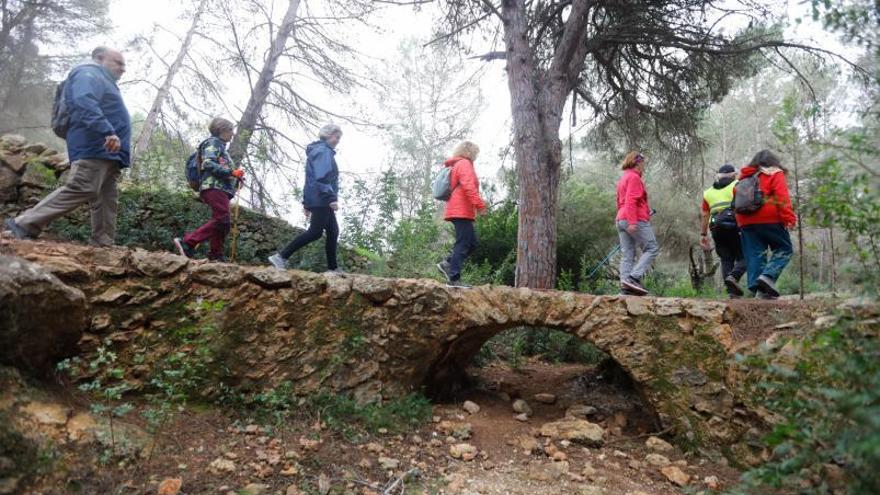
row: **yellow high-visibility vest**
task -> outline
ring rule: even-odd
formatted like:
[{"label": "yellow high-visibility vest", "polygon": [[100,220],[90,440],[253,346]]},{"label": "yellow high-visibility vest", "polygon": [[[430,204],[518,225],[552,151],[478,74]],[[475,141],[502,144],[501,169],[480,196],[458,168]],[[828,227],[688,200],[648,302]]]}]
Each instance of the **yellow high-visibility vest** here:
[{"label": "yellow high-visibility vest", "polygon": [[729,185],[722,189],[716,189],[713,187],[706,190],[703,195],[704,199],[709,206],[710,212],[713,215],[731,206],[734,194],[734,188],[738,181],[732,181]]}]

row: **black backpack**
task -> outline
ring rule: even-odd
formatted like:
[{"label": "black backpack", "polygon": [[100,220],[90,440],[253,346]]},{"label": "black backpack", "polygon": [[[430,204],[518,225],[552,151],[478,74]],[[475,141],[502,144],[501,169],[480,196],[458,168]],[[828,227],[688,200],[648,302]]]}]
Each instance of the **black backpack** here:
[{"label": "black backpack", "polygon": [[737,184],[733,207],[735,213],[746,215],[756,213],[764,204],[764,195],[760,188],[759,173],[755,174],[739,181]]},{"label": "black backpack", "polygon": [[711,230],[720,230],[724,231],[735,230],[738,228],[735,215],[733,208],[729,207],[712,215],[710,226]]},{"label": "black backpack", "polygon": [[52,129],[55,135],[62,139],[66,139],[70,124],[70,114],[64,96],[67,81],[66,79],[57,85],[52,109],[51,124]]}]

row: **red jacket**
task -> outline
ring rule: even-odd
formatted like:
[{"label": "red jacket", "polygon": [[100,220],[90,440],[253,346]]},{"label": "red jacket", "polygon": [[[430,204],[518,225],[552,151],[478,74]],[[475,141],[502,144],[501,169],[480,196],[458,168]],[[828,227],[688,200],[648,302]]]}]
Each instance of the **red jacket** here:
[{"label": "red jacket", "polygon": [[641,221],[647,222],[650,221],[650,209],[648,201],[648,196],[640,172],[634,168],[625,170],[617,185],[617,207],[618,211],[616,220],[625,220],[631,225],[635,224]]},{"label": "red jacket", "polygon": [[[742,167],[739,181],[758,173],[759,173],[759,185],[764,197],[764,203],[759,210],[751,214],[736,214],[737,223],[740,227],[759,224],[781,224],[787,227],[791,227],[797,224],[797,218],[793,209],[786,181],[785,173],[781,169],[773,167],[759,169],[753,166]],[[737,192],[734,188],[734,197]]]},{"label": "red jacket", "polygon": [[484,210],[486,206],[480,195],[479,184],[472,161],[466,158],[458,157],[452,157],[445,161],[445,167],[453,167],[450,178],[450,185],[452,189],[452,194],[446,205],[445,212],[445,220],[462,219],[475,220],[477,210]]}]

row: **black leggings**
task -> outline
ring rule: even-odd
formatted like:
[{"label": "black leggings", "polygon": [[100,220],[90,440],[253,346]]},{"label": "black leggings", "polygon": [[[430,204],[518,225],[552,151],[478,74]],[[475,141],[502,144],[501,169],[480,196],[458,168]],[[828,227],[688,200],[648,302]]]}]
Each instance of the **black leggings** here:
[{"label": "black leggings", "polygon": [[325,231],[327,236],[325,248],[327,260],[327,266],[328,270],[335,270],[338,268],[337,261],[337,250],[339,231],[335,213],[330,207],[315,207],[310,209],[311,213],[309,229],[298,236],[280,251],[280,255],[286,260],[294,253],[303,247],[321,238]]}]

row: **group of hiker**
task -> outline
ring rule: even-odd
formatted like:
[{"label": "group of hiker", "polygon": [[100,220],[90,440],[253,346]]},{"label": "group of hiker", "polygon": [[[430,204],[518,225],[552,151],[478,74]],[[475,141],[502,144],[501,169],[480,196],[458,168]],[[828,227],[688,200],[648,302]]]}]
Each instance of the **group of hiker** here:
[{"label": "group of hiker", "polygon": [[[713,242],[721,264],[723,281],[730,298],[738,298],[750,295],[763,299],[776,299],[781,295],[775,283],[792,257],[793,249],[789,230],[797,224],[785,177],[787,170],[770,150],[761,150],[738,173],[733,165],[727,164],[720,167],[713,185],[704,192],[701,208],[700,246],[708,252]],[[643,178],[647,159],[639,152],[630,152],[624,159],[621,166],[623,173],[617,185],[617,226],[622,254],[619,273],[622,294],[642,296],[649,294],[642,281],[660,251],[650,220],[654,210],[650,208]],[[745,273],[748,283],[745,289],[739,283]],[[636,260],[636,246],[643,252]]]},{"label": "group of hiker", "polygon": [[[92,245],[107,246],[115,243],[118,198],[117,181],[122,169],[130,165],[131,120],[116,83],[125,71],[125,61],[120,51],[98,46],[92,53],[92,62],[75,67],[57,90],[52,122],[53,131],[66,140],[71,167],[65,184],[18,217],[5,220],[5,228],[18,239],[36,238],[54,220],[87,203],[91,206]],[[743,274],[748,273],[748,291],[763,299],[779,297],[775,283],[793,253],[788,229],[796,223],[785,180],[785,169],[771,152],[763,150],[738,173],[731,164],[722,166],[713,187],[705,191],[702,205],[701,246],[710,250],[709,233],[721,260],[724,282],[731,297],[743,297],[747,292],[738,284]],[[200,143],[186,164],[186,179],[211,211],[211,218],[200,227],[172,240],[180,255],[192,258],[200,244],[209,243],[208,260],[224,262],[224,245],[231,228],[230,204],[246,179],[244,171],[232,159],[227,149],[236,128],[228,119],[214,118],[208,126],[210,136]],[[334,156],[343,134],[340,127],[332,123],[321,127],[317,140],[306,147],[305,180],[302,205],[310,227],[266,260],[277,269],[285,269],[292,254],[324,236],[328,272],[340,273],[337,258],[339,228],[335,213],[339,210],[339,170]],[[620,265],[621,294],[646,295],[643,279],[661,250],[651,224],[652,214],[643,177],[647,161],[644,155],[634,151],[627,154],[622,163],[623,174],[618,183],[616,224],[622,253]],[[466,141],[458,145],[433,183],[433,197],[446,202],[444,219],[454,225],[455,241],[450,255],[436,265],[451,287],[468,288],[461,280],[462,265],[477,247],[475,218],[486,211],[474,165],[480,150],[476,144]]]}]

